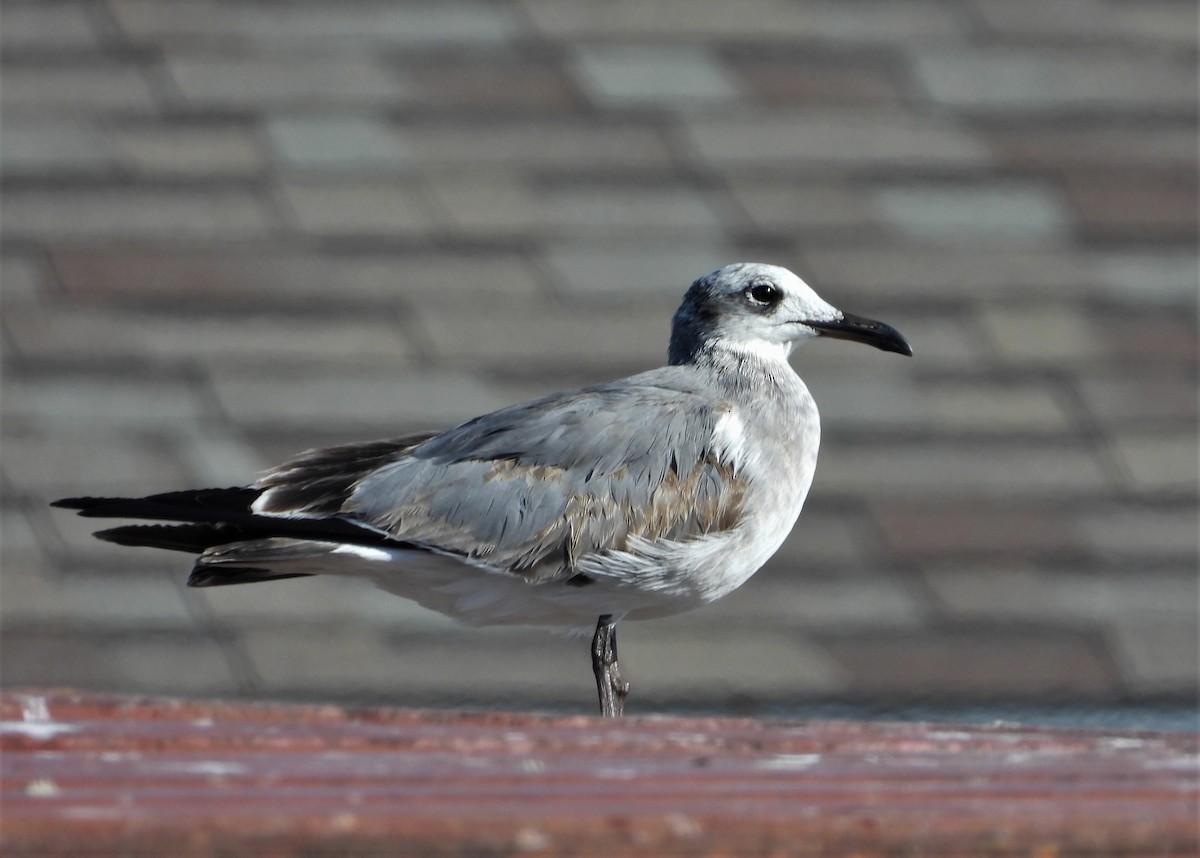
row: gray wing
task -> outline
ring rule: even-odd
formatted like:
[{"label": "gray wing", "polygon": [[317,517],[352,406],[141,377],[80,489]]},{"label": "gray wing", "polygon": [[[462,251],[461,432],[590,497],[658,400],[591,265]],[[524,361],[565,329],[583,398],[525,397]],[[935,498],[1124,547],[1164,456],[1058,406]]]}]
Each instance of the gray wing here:
[{"label": "gray wing", "polygon": [[[382,530],[394,538],[540,580],[572,575],[580,558],[595,552],[625,548],[631,538],[678,540],[732,527],[741,509],[742,482],[711,446],[715,425],[725,407],[702,390],[688,387],[672,374],[649,373],[628,380],[555,395],[494,412],[407,447],[357,480],[336,513]],[[268,475],[262,487],[281,486]]]}]

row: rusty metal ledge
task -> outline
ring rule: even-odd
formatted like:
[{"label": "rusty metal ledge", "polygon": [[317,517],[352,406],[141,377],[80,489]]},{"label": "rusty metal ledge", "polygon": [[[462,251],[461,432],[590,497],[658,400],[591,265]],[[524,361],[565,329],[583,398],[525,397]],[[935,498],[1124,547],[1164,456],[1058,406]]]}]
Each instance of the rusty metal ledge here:
[{"label": "rusty metal ledge", "polygon": [[1187,733],[1107,732],[1016,727],[828,722],[795,723],[709,718],[633,718],[614,724],[594,718],[233,703],[27,690],[0,692],[2,791],[0,845],[10,855],[492,855],[973,854],[1196,854],[1198,735]]}]

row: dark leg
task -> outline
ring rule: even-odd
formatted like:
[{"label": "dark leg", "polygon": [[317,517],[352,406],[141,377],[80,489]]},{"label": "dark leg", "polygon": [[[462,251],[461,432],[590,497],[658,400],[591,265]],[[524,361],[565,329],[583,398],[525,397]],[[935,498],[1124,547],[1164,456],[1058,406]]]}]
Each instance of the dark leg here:
[{"label": "dark leg", "polygon": [[623,678],[619,670],[616,643],[616,624],[611,615],[601,615],[598,621],[592,643],[592,663],[599,696],[602,717],[620,717],[623,713],[624,702],[629,692],[629,684]]}]

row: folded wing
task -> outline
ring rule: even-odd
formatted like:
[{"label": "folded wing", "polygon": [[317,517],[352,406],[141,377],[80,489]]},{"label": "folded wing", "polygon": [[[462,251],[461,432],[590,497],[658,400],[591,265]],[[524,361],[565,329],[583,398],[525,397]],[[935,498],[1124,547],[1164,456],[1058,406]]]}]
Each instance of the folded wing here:
[{"label": "folded wing", "polygon": [[264,490],[254,509],[269,515],[335,515],[369,527],[397,541],[536,580],[572,577],[583,556],[609,550],[625,550],[631,539],[682,540],[734,526],[741,508],[742,484],[731,463],[722,460],[711,444],[720,410],[698,391],[679,390],[678,380],[668,389],[649,374],[618,384],[603,385],[541,399],[489,414],[416,444],[350,483],[340,482],[338,458],[357,455],[352,447],[314,452],[265,476],[256,486]]}]

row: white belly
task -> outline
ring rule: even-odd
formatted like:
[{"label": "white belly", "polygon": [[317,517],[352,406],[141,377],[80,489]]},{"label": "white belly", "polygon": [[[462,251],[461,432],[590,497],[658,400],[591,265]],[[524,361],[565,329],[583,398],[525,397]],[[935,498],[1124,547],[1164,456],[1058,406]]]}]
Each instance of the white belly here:
[{"label": "white belly", "polygon": [[681,542],[635,543],[628,550],[583,558],[578,569],[588,582],[572,584],[560,579],[532,582],[511,572],[465,563],[455,558],[415,551],[343,545],[312,570],[325,574],[366,578],[379,588],[470,625],[527,625],[590,628],[602,613],[629,619],[650,619],[693,610],[727,595],[747,580],[779,547],[794,521],[780,522],[774,533],[730,531]]}]

